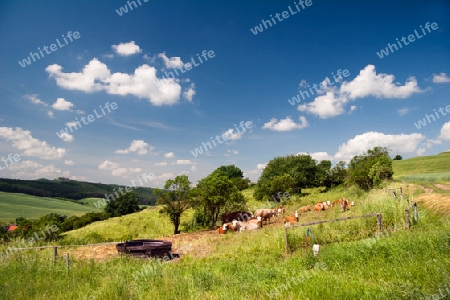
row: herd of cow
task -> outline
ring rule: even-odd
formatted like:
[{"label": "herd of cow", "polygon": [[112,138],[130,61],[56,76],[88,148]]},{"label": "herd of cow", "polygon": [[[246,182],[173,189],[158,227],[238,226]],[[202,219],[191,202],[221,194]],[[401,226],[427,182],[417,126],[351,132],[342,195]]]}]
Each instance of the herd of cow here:
[{"label": "herd of cow", "polygon": [[[222,214],[221,219],[223,224],[216,230],[221,234],[225,234],[229,231],[236,231],[241,232],[245,230],[253,230],[262,228],[264,220],[270,223],[270,219],[273,217],[285,216],[285,208],[281,206],[275,209],[257,209],[254,214],[250,212],[244,212],[242,211],[226,213]],[[332,202],[331,201],[321,202],[314,204],[314,211],[320,212],[326,210],[330,207],[339,207],[341,211],[346,211],[356,204],[350,201],[346,198],[342,198]],[[296,210],[294,215],[286,216],[284,222],[285,226],[290,226],[291,223],[295,223],[299,221],[299,212],[304,213],[311,211],[311,205],[307,205],[299,208],[299,210]]]}]

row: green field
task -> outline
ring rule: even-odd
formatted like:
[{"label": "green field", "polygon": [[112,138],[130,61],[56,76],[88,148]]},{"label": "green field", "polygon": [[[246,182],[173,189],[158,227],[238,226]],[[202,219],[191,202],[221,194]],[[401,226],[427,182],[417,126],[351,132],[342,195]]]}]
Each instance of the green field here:
[{"label": "green field", "polygon": [[58,213],[68,215],[81,215],[93,211],[99,211],[92,207],[78,204],[73,202],[43,197],[38,197],[24,194],[0,192],[0,222],[13,222],[18,217],[23,217],[31,219],[36,219],[44,215],[51,213]]},{"label": "green field", "polygon": [[434,175],[435,180],[449,180],[450,174],[450,152],[444,152],[437,155],[429,156],[422,156],[408,159],[404,160],[399,160],[393,161],[394,179],[400,179],[404,176],[419,175],[414,178],[433,178],[433,176],[431,173],[441,173]]},{"label": "green field", "polygon": [[[288,236],[290,253],[285,255],[285,231],[282,217],[259,230],[219,235],[214,231],[172,235],[173,229],[168,217],[159,213],[159,207],[152,207],[140,212],[95,223],[67,233],[60,243],[66,245],[145,238],[171,239],[175,247],[182,245],[189,249],[179,260],[168,263],[119,257],[113,247],[106,251],[96,247],[61,248],[59,261],[53,266],[51,260],[52,250],[16,252],[0,263],[0,299],[175,299],[259,299],[339,299],[425,299],[449,299],[450,293],[440,298],[431,295],[450,287],[450,217],[440,210],[428,210],[423,202],[418,202],[419,222],[413,224],[410,230],[405,229],[405,209],[410,203],[408,199],[419,199],[424,189],[395,181],[367,193],[355,187],[339,187],[326,192],[319,188],[302,190],[307,196],[293,196],[286,206],[286,213],[290,214],[303,205],[346,197],[357,204],[345,213],[336,208],[321,212],[310,211],[299,216],[302,223],[375,213],[382,213],[383,230],[377,233],[377,218],[373,217],[309,226],[312,234],[307,254],[305,247],[306,226],[290,229]],[[445,171],[442,167],[450,157],[447,153],[433,157],[424,157],[394,162],[394,168],[403,177],[432,173],[436,175]],[[278,205],[274,203],[254,201],[252,189],[243,191],[249,210]],[[100,260],[74,257],[84,248],[108,258]],[[405,197],[401,200],[393,200],[392,195],[384,189],[404,187]],[[427,191],[426,196],[434,196],[444,202],[448,201],[449,191],[444,190],[437,195]],[[71,253],[71,267],[68,275],[63,257],[67,251]],[[313,242],[320,245],[320,254],[314,257],[311,250]],[[183,215],[182,222],[190,219],[194,212],[190,210]],[[427,182],[419,185],[439,189]],[[98,199],[85,199],[93,205]],[[0,245],[0,252],[6,249],[7,245]],[[408,173],[408,169],[413,169],[419,173]],[[439,179],[448,185],[449,181]]]}]

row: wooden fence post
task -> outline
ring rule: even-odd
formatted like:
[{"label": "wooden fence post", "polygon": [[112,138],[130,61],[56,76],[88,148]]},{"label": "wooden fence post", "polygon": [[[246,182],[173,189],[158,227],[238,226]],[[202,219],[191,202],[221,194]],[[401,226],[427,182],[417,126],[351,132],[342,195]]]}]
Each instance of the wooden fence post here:
[{"label": "wooden fence post", "polygon": [[405,209],[405,215],[406,229],[409,230],[410,228],[410,224],[409,213],[409,209]]},{"label": "wooden fence post", "polygon": [[288,250],[289,246],[288,241],[288,229],[289,228],[285,227],[285,238],[286,242],[285,247],[285,253],[288,254]]},{"label": "wooden fence post", "polygon": [[66,253],[66,273],[69,274],[69,265],[70,267],[69,253]]},{"label": "wooden fence post", "polygon": [[414,202],[414,209],[413,216],[415,223],[416,225],[418,221],[418,213],[417,204],[418,203]]},{"label": "wooden fence post", "polygon": [[377,219],[378,229],[380,233],[382,229],[382,217],[381,213],[378,213],[377,215]]},{"label": "wooden fence post", "polygon": [[53,265],[57,264],[56,263],[57,255],[57,247],[54,247],[53,250]]}]

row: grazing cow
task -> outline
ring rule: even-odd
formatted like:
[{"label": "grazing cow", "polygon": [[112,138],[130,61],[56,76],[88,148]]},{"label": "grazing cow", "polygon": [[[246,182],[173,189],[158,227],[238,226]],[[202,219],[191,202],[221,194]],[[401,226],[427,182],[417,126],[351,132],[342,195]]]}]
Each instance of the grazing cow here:
[{"label": "grazing cow", "polygon": [[316,203],[314,206],[314,211],[320,211],[324,210],[323,207],[323,203]]},{"label": "grazing cow", "polygon": [[281,206],[280,205],[277,209],[277,216],[281,215],[280,214],[284,215],[285,213],[285,208]]},{"label": "grazing cow", "polygon": [[311,206],[309,205],[305,205],[307,206],[302,206],[299,210],[302,212],[306,212],[311,210]]},{"label": "grazing cow", "polygon": [[250,212],[239,211],[235,212],[230,212],[222,214],[221,217],[222,223],[232,222],[232,220],[246,221],[254,216],[253,215],[251,212]]},{"label": "grazing cow", "polygon": [[245,222],[243,222],[239,221],[239,231],[241,232],[245,230],[254,230],[262,228],[262,219],[261,217],[257,217],[257,219],[250,219],[249,221]]},{"label": "grazing cow", "polygon": [[323,202],[322,205],[323,203],[323,210],[329,209],[327,208],[329,207],[327,203],[327,202]]},{"label": "grazing cow", "polygon": [[284,225],[286,226],[290,226],[291,223],[297,223],[299,221],[298,212],[299,211],[296,211],[294,216],[289,216],[285,217]]},{"label": "grazing cow", "polygon": [[235,231],[239,231],[240,227],[239,221],[235,220],[234,219],[231,223],[231,226],[227,227],[229,228],[229,230]]},{"label": "grazing cow", "polygon": [[258,209],[257,211],[256,209],[255,216],[257,217],[261,217],[262,221],[266,221],[268,220],[270,224],[270,218],[276,216],[277,214],[277,210],[273,209]]},{"label": "grazing cow", "polygon": [[226,234],[228,230],[229,223],[226,223],[221,226],[219,227],[218,228],[217,230],[219,234]]}]

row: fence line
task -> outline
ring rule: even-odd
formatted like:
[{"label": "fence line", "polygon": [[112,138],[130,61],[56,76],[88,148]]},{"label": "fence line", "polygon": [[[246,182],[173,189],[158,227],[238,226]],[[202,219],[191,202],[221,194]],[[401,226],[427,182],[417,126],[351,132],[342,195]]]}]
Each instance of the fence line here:
[{"label": "fence line", "polygon": [[319,224],[333,222],[344,221],[352,219],[362,218],[373,217],[377,216],[377,225],[378,231],[382,231],[382,214],[380,213],[371,213],[373,214],[369,214],[358,216],[352,216],[334,219],[332,220],[324,220],[307,223],[306,223],[295,225],[285,227],[285,253],[288,254],[289,245],[288,238],[288,229],[290,228],[301,227]]}]

